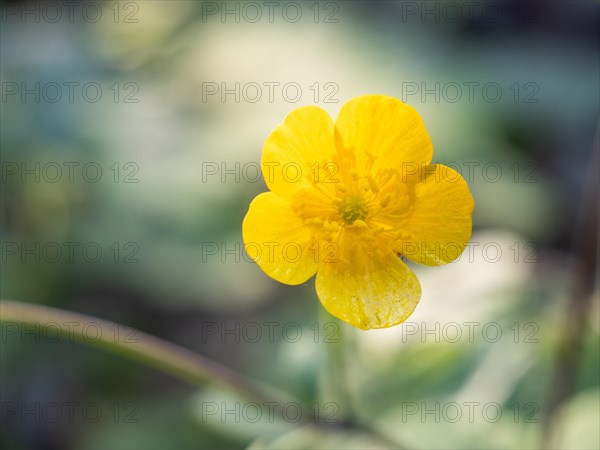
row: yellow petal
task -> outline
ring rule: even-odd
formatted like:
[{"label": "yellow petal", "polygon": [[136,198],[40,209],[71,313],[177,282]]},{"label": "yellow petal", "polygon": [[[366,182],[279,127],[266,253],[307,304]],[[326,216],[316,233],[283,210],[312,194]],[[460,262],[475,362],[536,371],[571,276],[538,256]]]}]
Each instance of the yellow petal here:
[{"label": "yellow petal", "polygon": [[368,159],[367,152],[376,157],[373,166],[375,170],[385,168],[405,169],[409,173],[414,173],[417,169],[430,163],[433,153],[433,146],[422,119],[416,110],[398,99],[381,95],[365,95],[351,100],[343,106],[335,124],[335,141],[338,148],[355,148],[359,171],[363,172]]},{"label": "yellow petal", "polygon": [[382,328],[393,326],[406,320],[414,310],[421,296],[421,289],[418,280],[412,271],[396,256],[390,253],[389,257],[376,261],[372,259],[359,266],[348,263],[325,263],[319,269],[316,279],[316,288],[319,299],[328,312],[352,325],[363,329]]},{"label": "yellow petal", "polygon": [[252,258],[267,275],[282,283],[293,285],[300,284],[306,281],[315,274],[317,267],[317,259],[313,250],[311,250],[312,242],[308,229],[301,219],[296,216],[288,202],[270,191],[259,195],[253,200],[244,219],[242,227],[243,238],[247,254]]},{"label": "yellow petal", "polygon": [[412,260],[419,263],[429,265],[440,265],[448,263],[456,259],[462,253],[470,238],[472,231],[472,213],[474,206],[473,198],[463,177],[451,168],[447,166],[437,164],[429,166],[418,174],[409,184],[412,195],[412,212],[402,230],[409,236],[401,246],[400,253]]},{"label": "yellow petal", "polygon": [[334,153],[335,148],[333,135],[334,125],[330,116],[321,108],[314,106],[309,106],[296,109],[289,113],[282,124],[278,125],[264,142],[261,164],[264,179],[270,190],[285,198],[290,198],[297,189],[312,186],[308,178],[312,174],[323,177],[328,173],[319,173],[319,163],[325,160],[329,160]]}]

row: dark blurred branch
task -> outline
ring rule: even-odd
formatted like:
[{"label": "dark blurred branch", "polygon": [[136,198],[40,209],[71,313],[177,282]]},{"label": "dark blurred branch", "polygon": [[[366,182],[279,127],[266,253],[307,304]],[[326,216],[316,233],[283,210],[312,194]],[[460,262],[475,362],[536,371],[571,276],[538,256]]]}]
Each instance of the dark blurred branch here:
[{"label": "dark blurred branch", "polygon": [[549,448],[552,444],[550,440],[556,414],[559,408],[574,392],[579,362],[582,353],[588,317],[592,302],[594,289],[598,279],[597,267],[598,257],[598,240],[599,186],[598,182],[599,164],[599,132],[597,131],[590,162],[586,176],[575,229],[572,241],[572,259],[568,276],[572,275],[574,285],[568,300],[565,321],[557,351],[555,366],[544,422],[544,448]]},{"label": "dark blurred branch", "polygon": [[[230,391],[234,391],[244,396],[267,403],[271,402],[283,406],[286,402],[297,401],[288,395],[262,385],[243,376],[201,355],[137,330],[133,333],[127,333],[132,339],[114,339],[114,330],[119,328],[118,324],[86,315],[38,305],[0,299],[0,321],[32,324],[57,327],[61,329],[65,335],[84,343],[93,344],[144,363],[196,385],[202,385],[208,382]],[[100,331],[97,338],[90,340],[85,333],[89,325]]]},{"label": "dark blurred branch", "polygon": [[[273,406],[274,410],[281,410],[292,402],[302,407],[303,414],[296,424],[327,428],[338,426],[349,426],[374,435],[391,448],[400,448],[398,443],[391,440],[368,424],[355,422],[349,423],[342,421],[327,423],[318,422],[304,412],[310,411],[310,408],[288,394],[263,385],[247,378],[203,356],[176,345],[137,330],[127,333],[132,339],[114,339],[114,330],[119,328],[118,324],[86,315],[44,306],[8,300],[0,300],[0,321],[8,323],[22,323],[39,325],[41,330],[47,326],[58,327],[66,335],[83,343],[95,345],[144,363],[196,385],[210,383],[238,394]],[[84,333],[88,326],[93,326],[94,330],[100,330],[92,340]]]}]

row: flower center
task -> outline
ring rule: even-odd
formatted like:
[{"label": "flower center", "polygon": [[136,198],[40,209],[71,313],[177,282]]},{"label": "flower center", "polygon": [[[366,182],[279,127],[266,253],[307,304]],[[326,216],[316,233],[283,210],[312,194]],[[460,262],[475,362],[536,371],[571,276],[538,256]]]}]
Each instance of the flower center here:
[{"label": "flower center", "polygon": [[360,220],[364,221],[367,216],[368,209],[364,201],[361,197],[357,196],[348,196],[342,204],[339,209],[339,214],[346,224],[352,225],[356,220]]}]

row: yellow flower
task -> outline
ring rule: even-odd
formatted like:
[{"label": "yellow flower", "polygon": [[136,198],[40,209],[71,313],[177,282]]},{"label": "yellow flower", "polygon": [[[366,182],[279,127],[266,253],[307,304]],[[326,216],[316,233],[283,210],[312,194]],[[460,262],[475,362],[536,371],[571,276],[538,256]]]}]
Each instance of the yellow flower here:
[{"label": "yellow flower", "polygon": [[271,192],[262,193],[253,200],[243,223],[243,235],[246,251],[267,275],[282,283],[293,285],[304,283],[316,273],[316,289],[319,300],[328,312],[356,327],[364,329],[389,327],[405,321],[414,310],[421,296],[421,288],[417,278],[399,256],[427,265],[441,265],[451,262],[462,253],[471,236],[473,199],[462,176],[447,166],[432,164],[433,146],[422,119],[414,109],[397,99],[381,95],[368,95],[352,99],[343,106],[335,123],[324,110],[315,106],[302,107],[292,111],[270,135],[264,144],[261,165],[264,179]]}]

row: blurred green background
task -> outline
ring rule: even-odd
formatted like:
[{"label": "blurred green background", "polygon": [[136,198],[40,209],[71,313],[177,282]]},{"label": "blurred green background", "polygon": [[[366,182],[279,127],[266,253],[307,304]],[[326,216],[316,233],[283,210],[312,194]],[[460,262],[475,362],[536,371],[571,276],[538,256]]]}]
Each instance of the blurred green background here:
[{"label": "blurred green background", "polygon": [[[599,333],[600,329],[597,274],[599,54],[598,1],[510,2],[316,2],[2,2],[1,39],[1,297],[77,311],[131,326],[183,346],[291,395],[336,420],[339,408],[323,400],[323,384],[345,385],[354,420],[307,426],[280,414],[255,421],[246,400],[208,385],[198,388],[123,357],[53,336],[49,329],[2,324],[1,356],[2,448],[332,448],[600,448]],[[320,310],[313,280],[295,287],[281,285],[264,275],[242,252],[241,223],[250,201],[266,188],[256,171],[265,137],[295,107],[317,103],[335,117],[346,100],[370,92],[403,98],[420,112],[435,145],[434,161],[451,165],[466,177],[475,199],[473,243],[457,262],[440,268],[412,266],[422,283],[423,297],[414,315],[403,326],[368,332],[335,326]],[[328,347],[342,332],[347,338],[343,369],[327,380]],[[207,414],[207,405],[218,405],[218,414]]]}]

